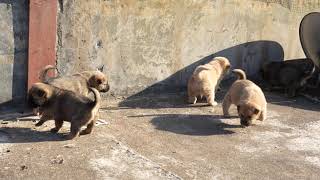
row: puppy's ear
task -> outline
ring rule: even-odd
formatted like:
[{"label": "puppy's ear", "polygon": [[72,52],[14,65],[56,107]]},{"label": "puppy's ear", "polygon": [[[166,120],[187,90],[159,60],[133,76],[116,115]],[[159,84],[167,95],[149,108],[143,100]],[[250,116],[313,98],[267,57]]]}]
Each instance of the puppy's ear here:
[{"label": "puppy's ear", "polygon": [[38,97],[44,98],[45,96],[46,98],[47,92],[41,89],[38,89],[36,93]]},{"label": "puppy's ear", "polygon": [[102,80],[100,78],[96,78],[96,82],[98,85],[102,84]]}]

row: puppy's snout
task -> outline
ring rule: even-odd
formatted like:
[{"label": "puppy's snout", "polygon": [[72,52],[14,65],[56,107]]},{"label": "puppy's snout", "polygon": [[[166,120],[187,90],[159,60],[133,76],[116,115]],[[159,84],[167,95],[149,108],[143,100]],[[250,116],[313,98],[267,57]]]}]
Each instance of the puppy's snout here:
[{"label": "puppy's snout", "polygon": [[246,126],[250,126],[252,124],[252,120],[245,119],[241,119],[240,122],[241,125]]},{"label": "puppy's snout", "polygon": [[37,108],[39,106],[35,101],[31,95],[29,98],[28,96],[27,102],[29,103],[27,103],[29,107],[33,108]]},{"label": "puppy's snout", "polygon": [[110,87],[108,84],[104,84],[99,86],[99,91],[104,93],[105,92],[109,91]]},{"label": "puppy's snout", "polygon": [[101,92],[108,92],[110,88],[109,84],[105,84],[103,90],[102,88]]}]

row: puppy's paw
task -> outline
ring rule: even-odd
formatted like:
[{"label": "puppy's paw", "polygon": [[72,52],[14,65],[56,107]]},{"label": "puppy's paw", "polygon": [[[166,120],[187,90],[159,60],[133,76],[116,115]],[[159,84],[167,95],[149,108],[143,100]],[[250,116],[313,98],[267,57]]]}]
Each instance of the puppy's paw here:
[{"label": "puppy's paw", "polygon": [[56,133],[60,130],[56,128],[55,128],[53,128],[49,131],[52,133]]},{"label": "puppy's paw", "polygon": [[91,133],[92,132],[86,129],[85,129],[81,131],[80,134],[81,135],[86,135]]},{"label": "puppy's paw", "polygon": [[224,114],[223,117],[228,118],[232,117],[231,116],[230,114]]},{"label": "puppy's paw", "polygon": [[211,106],[217,106],[219,104],[215,101],[211,102],[208,104]]}]

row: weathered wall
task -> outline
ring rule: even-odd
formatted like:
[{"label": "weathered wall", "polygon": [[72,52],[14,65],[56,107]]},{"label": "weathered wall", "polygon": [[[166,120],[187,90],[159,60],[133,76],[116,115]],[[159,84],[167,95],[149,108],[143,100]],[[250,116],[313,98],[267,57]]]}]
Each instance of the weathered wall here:
[{"label": "weathered wall", "polygon": [[25,97],[27,76],[27,59],[28,37],[28,0],[0,0],[0,68],[0,110],[6,106],[1,106],[7,104],[4,102],[20,102]]},{"label": "weathered wall", "polygon": [[155,89],[172,87],[176,90],[185,86],[187,79],[195,66],[206,61],[214,56],[220,55],[227,56],[232,62],[233,67],[244,68],[250,76],[256,74],[262,61],[273,59],[293,58],[304,57],[299,41],[298,30],[301,19],[308,12],[320,10],[320,2],[315,0],[187,0],[83,0],[62,0],[60,4],[58,27],[57,64],[61,73],[66,74],[87,69],[92,69],[103,64],[107,67],[106,73],[109,75],[111,83],[111,92],[117,94],[133,94],[148,88]]}]

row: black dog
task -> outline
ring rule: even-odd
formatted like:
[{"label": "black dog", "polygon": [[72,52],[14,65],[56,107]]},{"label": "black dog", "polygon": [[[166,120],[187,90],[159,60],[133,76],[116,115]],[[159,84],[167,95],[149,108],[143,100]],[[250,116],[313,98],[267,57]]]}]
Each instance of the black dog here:
[{"label": "black dog", "polygon": [[289,60],[278,62],[271,62],[264,64],[261,70],[263,79],[265,80],[269,89],[275,89],[280,88],[285,90],[285,94],[289,97],[293,97],[296,96],[297,91],[302,89],[306,87],[307,80],[311,78],[316,71],[316,67],[311,59],[305,58],[307,59],[301,59]]}]

